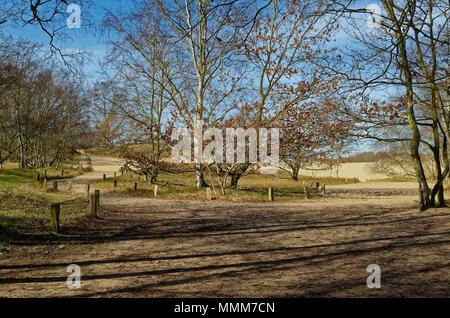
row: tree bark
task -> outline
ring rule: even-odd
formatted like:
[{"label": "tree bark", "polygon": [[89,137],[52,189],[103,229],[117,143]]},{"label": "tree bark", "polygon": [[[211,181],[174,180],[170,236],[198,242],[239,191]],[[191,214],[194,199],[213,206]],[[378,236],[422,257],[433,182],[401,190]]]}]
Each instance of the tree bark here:
[{"label": "tree bark", "polygon": [[201,169],[201,164],[195,164],[196,181],[196,185],[198,188],[207,187],[209,187],[208,186],[205,180],[204,181],[204,177],[203,173]]},{"label": "tree bark", "polygon": [[393,28],[397,42],[397,46],[399,50],[400,54],[399,68],[404,72],[404,84],[406,92],[405,100],[409,126],[411,131],[412,137],[410,145],[410,153],[414,168],[419,188],[419,210],[424,211],[430,207],[430,193],[420,156],[419,148],[421,140],[421,136],[414,113],[414,106],[413,77],[411,71],[410,62],[408,58],[408,51],[406,45],[406,32],[402,28],[402,22],[398,20],[394,12],[396,7],[393,0],[383,0],[382,3],[390,19],[393,23]]},{"label": "tree bark", "polygon": [[292,168],[292,178],[294,181],[298,181],[299,167],[296,167]]},{"label": "tree bark", "polygon": [[241,174],[232,174],[231,177],[231,182],[230,186],[235,189],[237,188],[239,180],[241,176]]}]

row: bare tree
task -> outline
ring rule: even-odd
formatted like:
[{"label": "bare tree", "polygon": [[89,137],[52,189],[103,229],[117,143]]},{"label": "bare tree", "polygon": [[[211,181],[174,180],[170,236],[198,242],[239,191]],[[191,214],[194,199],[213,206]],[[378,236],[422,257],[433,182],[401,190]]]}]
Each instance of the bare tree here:
[{"label": "bare tree", "polygon": [[[245,4],[252,3],[248,1],[212,1],[208,0],[180,1],[176,0],[170,4],[166,1],[154,0],[163,16],[172,36],[178,43],[182,43],[183,47],[190,56],[191,62],[188,68],[195,72],[194,86],[189,83],[189,90],[194,94],[196,100],[195,105],[191,106],[183,100],[174,101],[178,114],[186,126],[193,130],[196,123],[203,122],[208,125],[212,125],[217,118],[222,118],[233,109],[233,105],[225,105],[224,101],[230,96],[236,86],[237,77],[231,76],[229,66],[234,48],[244,29],[237,27],[243,25],[247,22]],[[198,188],[206,185],[203,175],[200,161],[195,163],[196,169],[196,181]],[[194,153],[200,153],[202,146],[199,141],[194,140]],[[170,77],[166,77],[166,82],[175,89],[174,82]],[[178,93],[176,97],[181,97]]]},{"label": "bare tree", "polygon": [[[340,60],[334,65],[332,59],[323,64],[331,73],[340,75],[350,83],[347,92],[351,92],[351,97],[345,98],[343,110],[360,130],[359,136],[387,142],[408,142],[410,147],[410,155],[414,168],[419,187],[419,210],[425,210],[434,204],[434,197],[438,191],[442,193],[442,181],[448,173],[448,150],[446,146],[448,135],[448,112],[445,108],[441,87],[445,72],[440,67],[442,60],[436,50],[438,46],[448,46],[448,40],[444,36],[448,21],[448,6],[440,1],[431,1],[409,0],[401,1],[381,0],[384,12],[377,14],[371,13],[364,9],[348,9],[347,3],[336,1],[342,4],[340,9],[349,13],[348,32],[355,41],[355,46],[343,50],[336,56]],[[441,162],[439,155],[441,147],[444,147],[444,170],[438,174],[438,180],[431,192],[427,182],[421,157],[421,144],[429,147],[433,153],[437,164]],[[397,126],[409,126],[409,136],[398,138],[387,132]],[[386,89],[395,96],[386,99],[374,98],[373,91]],[[368,29],[364,24],[369,13],[378,23],[374,29]],[[424,88],[430,91],[430,102],[426,102],[420,97]],[[431,141],[423,137],[425,131],[430,127],[435,131]],[[357,12],[365,12],[362,21],[355,16]],[[439,205],[445,204],[442,196]],[[350,107],[352,103],[360,108]],[[344,54],[346,59],[339,58]],[[441,142],[439,135],[444,138]]]},{"label": "bare tree", "polygon": [[2,142],[0,148],[2,161],[9,158],[18,159],[21,167],[47,167],[53,165],[57,166],[70,155],[73,149],[78,146],[87,129],[86,110],[88,103],[88,99],[81,84],[69,76],[67,71],[59,69],[48,60],[45,67],[39,57],[39,48],[25,43],[20,43],[16,45],[7,45],[13,53],[7,63],[7,69],[13,79],[0,90],[2,97],[0,101],[3,115],[0,119],[1,137]]}]

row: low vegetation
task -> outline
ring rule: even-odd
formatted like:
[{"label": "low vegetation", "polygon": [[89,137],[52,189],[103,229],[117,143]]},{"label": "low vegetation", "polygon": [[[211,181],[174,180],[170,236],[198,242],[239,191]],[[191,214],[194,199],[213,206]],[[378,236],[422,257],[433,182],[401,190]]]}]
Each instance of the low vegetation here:
[{"label": "low vegetation", "polygon": [[[305,187],[308,187],[312,197],[323,196],[323,192],[319,188],[319,191],[313,190],[318,182],[320,186],[325,185],[353,183],[359,182],[359,179],[349,178],[342,178],[338,179],[329,177],[325,178],[318,178],[303,176],[299,176],[299,181],[293,181],[288,174],[280,171],[277,176],[270,175],[254,174],[242,177],[239,187],[235,189],[231,188],[226,188],[225,195],[221,195],[220,186],[214,177],[209,178],[207,172],[205,172],[206,179],[211,189],[212,198],[216,200],[227,201],[260,202],[269,201],[268,188],[274,188],[274,196],[276,201],[290,201],[303,200],[305,197]],[[158,178],[158,182],[157,199],[183,200],[206,200],[207,196],[205,188],[198,188],[195,183],[195,172],[186,172],[177,174],[165,173],[161,173]],[[103,189],[146,197],[154,197],[154,191],[155,185],[151,183],[142,176],[133,172],[125,172],[123,176],[119,173],[117,175],[117,186],[114,188],[114,178],[108,178],[104,181],[99,181],[92,185],[95,187]],[[137,190],[134,192],[134,184],[137,183]]]},{"label": "low vegetation", "polygon": [[[60,219],[62,228],[75,225],[86,217],[86,210],[88,206],[88,201],[84,198],[71,192],[65,191],[56,191],[50,188],[44,188],[43,184],[35,179],[38,172],[43,175],[43,171],[39,170],[12,168],[4,168],[0,170],[0,252],[6,249],[10,241],[17,238],[41,236],[48,240],[53,241],[57,239],[56,236],[51,235],[49,207],[50,204],[62,202]],[[66,162],[64,166],[65,171],[64,178],[71,178],[92,169],[92,167],[76,168],[70,168],[70,165],[78,166],[78,162]],[[47,171],[47,179],[61,179],[61,170],[52,168]],[[83,159],[82,156],[77,159]]]}]

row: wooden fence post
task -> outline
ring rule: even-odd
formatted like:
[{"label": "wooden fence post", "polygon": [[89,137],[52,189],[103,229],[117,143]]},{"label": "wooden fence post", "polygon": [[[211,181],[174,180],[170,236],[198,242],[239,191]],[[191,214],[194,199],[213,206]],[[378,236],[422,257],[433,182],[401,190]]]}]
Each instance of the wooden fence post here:
[{"label": "wooden fence post", "polygon": [[138,183],[134,183],[134,191],[136,192],[137,191]]},{"label": "wooden fence post", "polygon": [[57,181],[53,181],[53,190],[57,191],[58,187],[58,185]]},{"label": "wooden fence post", "polygon": [[103,181],[106,181],[106,174],[103,174]]},{"label": "wooden fence post", "polygon": [[61,177],[64,177],[64,170],[62,168],[61,173]]},{"label": "wooden fence post", "polygon": [[125,175],[124,174],[124,169],[122,166],[121,171],[121,176]]},{"label": "wooden fence post", "polygon": [[59,233],[60,227],[59,217],[60,215],[60,204],[58,203],[56,204],[52,204],[50,207],[51,225],[53,233],[54,231],[57,235]]},{"label": "wooden fence post", "polygon": [[321,191],[324,195],[326,192],[326,187],[324,183],[321,188]]},{"label": "wooden fence post", "polygon": [[113,183],[114,181],[114,187],[117,187],[117,179],[114,179]]},{"label": "wooden fence post", "polygon": [[309,191],[309,187],[307,186],[306,185],[304,195],[304,199],[308,199],[310,198]]},{"label": "wooden fence post", "polygon": [[116,172],[114,172],[114,180],[116,177]]},{"label": "wooden fence post", "polygon": [[208,187],[206,189],[207,200],[211,200],[212,198],[211,193],[211,189],[212,188]]},{"label": "wooden fence post", "polygon": [[36,179],[38,182],[42,180],[40,180],[41,178],[40,177],[40,173],[37,173]]},{"label": "wooden fence post", "polygon": [[268,196],[270,201],[273,201],[274,200],[274,196],[273,187],[269,187],[268,190]]},{"label": "wooden fence post", "polygon": [[97,217],[97,209],[96,200],[96,196],[97,195],[93,194],[90,196],[90,200],[91,206],[90,215],[93,217]]},{"label": "wooden fence post", "polygon": [[95,192],[96,202],[96,206],[99,207],[100,205],[100,190],[96,189]]},{"label": "wooden fence post", "polygon": [[319,181],[318,183],[317,181],[315,185],[317,191],[319,191],[320,185]]},{"label": "wooden fence post", "polygon": [[156,198],[157,197],[158,189],[158,185],[154,185],[154,197]]},{"label": "wooden fence post", "polygon": [[87,184],[86,187],[87,198],[89,198],[90,190],[90,184]]}]

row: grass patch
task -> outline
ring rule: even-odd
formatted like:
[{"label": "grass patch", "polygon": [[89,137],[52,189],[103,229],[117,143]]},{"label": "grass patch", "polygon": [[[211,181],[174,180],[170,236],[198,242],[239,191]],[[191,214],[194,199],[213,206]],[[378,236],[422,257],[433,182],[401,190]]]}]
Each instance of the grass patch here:
[{"label": "grass patch", "polygon": [[119,155],[119,151],[117,148],[113,148],[95,147],[91,147],[93,148],[86,149],[86,151],[87,153],[102,157],[116,157]]},{"label": "grass patch", "polygon": [[[304,199],[304,188],[318,182],[322,185],[353,183],[360,181],[353,179],[319,178],[313,178],[304,176],[300,176],[298,181],[292,180],[286,173],[280,172],[277,176],[256,174],[245,176],[240,180],[238,189],[227,188],[224,196],[216,179],[211,180],[206,170],[204,173],[207,183],[211,186],[212,195],[215,200],[228,201],[257,202],[264,202],[269,201],[268,192],[268,187],[274,187],[274,192],[275,200],[280,201],[296,201]],[[195,172],[186,172],[177,174],[162,173],[158,178],[158,199],[177,200],[206,200],[207,197],[205,188],[198,189],[195,184]],[[108,178],[104,181],[99,181],[93,184],[93,187],[100,188],[110,191],[121,192],[133,195],[154,198],[154,186],[135,173],[129,172],[117,177],[117,188],[113,184],[113,178]],[[134,183],[138,183],[138,190],[134,192]],[[324,194],[314,193],[311,196],[321,196]]]},{"label": "grass patch", "polygon": [[[89,164],[84,166],[80,166],[66,165],[58,169],[52,167],[47,169],[47,180],[62,179],[70,179],[76,177],[85,173],[93,171],[93,167]],[[40,168],[35,170],[35,176],[38,172],[43,179],[46,169]]]},{"label": "grass patch", "polygon": [[[49,204],[72,200],[68,194],[62,193],[53,193],[39,192],[27,187],[26,190],[28,190],[26,194],[18,194],[14,192],[0,192],[0,227],[4,228],[10,231],[25,233],[34,233],[50,231],[50,221]],[[86,208],[88,207],[88,201],[79,198],[74,201],[69,202],[61,205],[61,226],[68,225],[72,225],[85,215]]]},{"label": "grass patch", "polygon": [[15,187],[25,182],[30,181],[34,177],[35,173],[34,171],[25,170],[11,169],[0,169],[0,190],[12,191]]},{"label": "grass patch", "polygon": [[79,155],[74,155],[72,159],[65,161],[60,167],[56,168],[55,167],[31,169],[23,169],[17,168],[18,163],[12,162],[8,162],[4,164],[4,168],[0,170],[0,174],[4,174],[0,178],[0,182],[9,183],[15,183],[16,181],[20,181],[20,178],[13,179],[11,176],[8,181],[5,175],[21,177],[36,178],[38,172],[43,179],[46,169],[47,171],[47,180],[62,179],[68,179],[76,177],[85,173],[93,171],[93,169],[88,156],[81,154]]},{"label": "grass patch", "polygon": [[[48,234],[51,229],[49,206],[50,204],[64,202],[61,206],[60,225],[64,233],[64,227],[76,224],[86,217],[86,213],[88,206],[88,202],[85,198],[76,196],[71,192],[53,191],[50,189],[44,189],[41,184],[36,181],[36,171],[25,169],[13,169],[9,168],[0,170],[0,250],[6,249],[11,239],[26,234]],[[50,179],[52,170],[48,170]],[[57,235],[53,237],[57,240]]]}]

